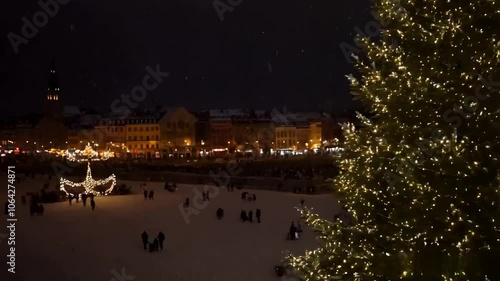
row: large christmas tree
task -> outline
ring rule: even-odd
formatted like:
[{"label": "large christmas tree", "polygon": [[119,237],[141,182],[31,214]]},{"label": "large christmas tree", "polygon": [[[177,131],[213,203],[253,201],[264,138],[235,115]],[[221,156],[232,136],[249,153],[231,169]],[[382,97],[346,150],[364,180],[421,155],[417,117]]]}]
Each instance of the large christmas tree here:
[{"label": "large christmas tree", "polygon": [[363,55],[355,56],[362,79],[350,78],[353,95],[375,113],[370,120],[361,116],[364,126],[357,131],[352,125],[344,125],[346,155],[339,165],[343,171],[336,181],[336,187],[345,197],[347,209],[354,219],[354,223],[333,222],[322,219],[308,210],[301,211],[308,224],[316,230],[320,247],[299,257],[290,256],[288,261],[297,274],[305,280],[450,280],[500,280],[500,136],[500,0],[405,0],[398,3],[394,0],[379,0],[374,7],[374,11],[382,25],[381,35],[375,38],[357,38],[364,49]]}]

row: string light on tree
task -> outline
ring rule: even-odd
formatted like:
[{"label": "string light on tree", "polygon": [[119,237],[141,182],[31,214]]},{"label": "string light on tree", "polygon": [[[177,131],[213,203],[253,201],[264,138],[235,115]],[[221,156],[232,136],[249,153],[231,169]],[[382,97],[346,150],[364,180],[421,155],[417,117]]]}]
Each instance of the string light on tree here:
[{"label": "string light on tree", "polygon": [[301,279],[307,281],[341,280],[345,281],[400,280],[408,281],[425,280],[447,281],[486,280],[500,280],[497,262],[500,258],[500,137],[500,97],[498,85],[500,81],[500,4],[500,0],[456,1],[434,0],[378,0],[373,7],[377,19],[387,26],[381,28],[380,37],[358,37],[358,44],[363,50],[363,55],[353,55],[357,68],[362,77],[349,76],[353,95],[374,115],[371,120],[361,115],[357,116],[363,125],[359,130],[352,124],[343,125],[346,150],[338,164],[341,172],[335,179],[335,187],[345,198],[345,206],[352,218],[353,224],[326,220],[306,209],[300,211],[308,224],[315,230],[320,246],[315,250],[306,252],[301,256],[289,255],[286,261]]}]

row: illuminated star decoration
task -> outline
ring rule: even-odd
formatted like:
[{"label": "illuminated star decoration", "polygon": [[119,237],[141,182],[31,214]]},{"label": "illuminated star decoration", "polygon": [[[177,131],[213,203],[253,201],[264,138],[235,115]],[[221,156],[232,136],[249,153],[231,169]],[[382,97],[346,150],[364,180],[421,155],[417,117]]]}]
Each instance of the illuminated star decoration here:
[{"label": "illuminated star decoration", "polygon": [[[104,152],[101,158],[100,158],[98,153],[92,149],[89,143],[84,151],[78,155],[87,156],[87,160],[88,162],[86,178],[83,182],[76,183],[66,179],[62,178],[60,180],[60,189],[68,195],[71,194],[66,190],[65,186],[76,187],[84,187],[85,189],[84,194],[93,194],[97,196],[101,193],[97,191],[94,189],[99,186],[103,186],[111,182],[111,186],[103,192],[105,196],[112,192],[113,189],[116,184],[116,176],[113,174],[107,178],[103,180],[94,180],[91,173],[90,162],[93,161],[103,161],[113,157],[111,152]],[[81,159],[77,159],[75,155],[67,153],[68,160],[78,162],[82,162]]]}]

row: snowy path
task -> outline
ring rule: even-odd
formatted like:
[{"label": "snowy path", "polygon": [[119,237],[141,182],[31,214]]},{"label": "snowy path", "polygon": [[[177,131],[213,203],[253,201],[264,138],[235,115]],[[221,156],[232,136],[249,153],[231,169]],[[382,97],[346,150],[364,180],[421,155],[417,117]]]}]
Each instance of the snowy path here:
[{"label": "snowy path", "polygon": [[[149,183],[147,187],[155,189],[155,200],[144,200],[141,194],[96,198],[96,210],[92,212],[90,206],[84,207],[81,203],[69,206],[68,202],[45,205],[45,215],[41,217],[29,217],[29,207],[21,205],[21,195],[41,187],[41,181],[27,180],[17,185],[17,223],[16,274],[9,274],[5,280],[7,244],[2,241],[0,247],[2,266],[0,280],[27,281],[45,280],[58,281],[181,281],[262,281],[281,280],[274,275],[273,267],[281,260],[284,251],[289,250],[295,253],[301,253],[306,249],[315,247],[316,243],[310,231],[305,226],[302,239],[298,241],[286,241],[285,236],[291,221],[297,221],[298,215],[294,208],[302,198],[319,213],[329,218],[339,208],[331,195],[308,196],[268,191],[248,191],[257,195],[257,203],[241,202],[241,191],[228,192],[224,189],[197,215],[191,217],[187,225],[178,207],[188,196],[193,201],[194,189],[203,189],[200,185],[178,185],[179,189],[175,194],[163,190],[163,183]],[[145,229],[152,239],[162,230],[166,235],[164,252],[150,253],[143,250],[140,235]],[[262,224],[239,223],[239,216],[241,209],[255,211],[256,207],[262,209]],[[216,220],[215,213],[218,207],[225,208],[225,217],[220,221]],[[123,268],[130,278],[119,278]],[[7,200],[5,191],[0,196],[2,204]],[[2,220],[0,233],[5,232],[5,219]],[[140,183],[125,183],[133,185],[137,193]],[[118,278],[113,275],[113,270],[118,273]]]}]

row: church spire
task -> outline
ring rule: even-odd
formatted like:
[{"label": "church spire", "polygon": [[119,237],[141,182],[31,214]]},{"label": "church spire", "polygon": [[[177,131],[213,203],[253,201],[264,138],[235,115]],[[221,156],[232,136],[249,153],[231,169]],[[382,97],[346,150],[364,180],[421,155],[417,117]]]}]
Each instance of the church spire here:
[{"label": "church spire", "polygon": [[46,95],[45,104],[45,116],[53,118],[61,118],[63,114],[62,109],[62,105],[60,99],[61,91],[59,85],[55,64],[54,58],[50,63],[48,82],[48,90]]},{"label": "church spire", "polygon": [[57,75],[56,70],[55,59],[52,59],[50,65],[49,76],[48,87],[48,91],[50,95],[50,92],[60,92],[60,90]]}]

